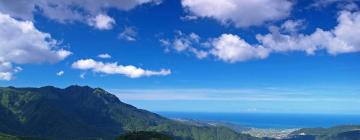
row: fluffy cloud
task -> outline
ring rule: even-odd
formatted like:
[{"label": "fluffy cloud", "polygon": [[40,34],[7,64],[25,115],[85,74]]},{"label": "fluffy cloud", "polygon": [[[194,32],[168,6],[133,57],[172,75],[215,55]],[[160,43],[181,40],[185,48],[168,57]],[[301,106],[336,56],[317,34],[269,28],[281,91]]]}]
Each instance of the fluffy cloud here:
[{"label": "fluffy cloud", "polygon": [[360,28],[360,13],[356,12],[352,13],[347,11],[343,11],[339,13],[338,21],[338,25],[334,29],[327,31],[319,28],[313,33],[308,35],[304,34],[290,34],[282,33],[276,29],[272,29],[271,33],[264,35],[257,35],[257,38],[265,47],[270,48],[275,52],[303,51],[304,51],[308,54],[312,55],[316,53],[316,51],[322,50],[326,50],[330,54],[334,55],[344,53],[348,53],[360,51],[360,39],[356,36],[360,36],[360,31],[355,29]]},{"label": "fluffy cloud", "polygon": [[123,31],[119,34],[119,38],[122,39],[124,39],[128,41],[136,41],[136,39],[137,33],[134,27],[125,27],[124,31]]},{"label": "fluffy cloud", "polygon": [[12,64],[9,62],[2,61],[0,58],[0,80],[6,80],[8,81],[12,79],[13,78],[13,74],[18,72],[22,70],[23,69],[19,67],[13,68]]},{"label": "fluffy cloud", "polygon": [[110,55],[106,53],[102,54],[99,54],[98,57],[100,58],[107,59],[111,58],[111,55]]},{"label": "fluffy cloud", "polygon": [[55,20],[62,23],[69,22],[77,21],[79,22],[88,21],[88,19],[96,18],[99,14],[104,13],[105,10],[112,8],[126,11],[132,9],[137,6],[149,3],[154,4],[158,4],[162,1],[156,0],[0,0],[0,12],[9,14],[13,17],[28,20],[32,20],[34,13],[39,13],[45,16],[50,19]]},{"label": "fluffy cloud", "polygon": [[95,17],[89,19],[88,23],[89,25],[94,27],[100,30],[108,30],[112,29],[114,24],[116,23],[114,19],[108,16],[103,14],[100,14]]},{"label": "fluffy cloud", "polygon": [[50,34],[42,32],[36,29],[32,22],[28,21],[19,21],[12,18],[8,15],[0,13],[0,56],[3,60],[20,64],[49,62],[52,63],[62,60],[71,54],[71,52],[61,49],[57,49],[58,42],[51,38]]},{"label": "fluffy cloud", "polygon": [[0,79],[3,80],[11,80],[12,76],[12,67],[11,63],[7,62],[4,62],[0,61]]},{"label": "fluffy cloud", "polygon": [[271,53],[278,53],[298,51],[302,51],[310,55],[314,55],[318,51],[324,50],[330,54],[333,55],[356,52],[360,51],[360,35],[360,31],[355,29],[360,29],[360,12],[341,11],[338,17],[338,25],[331,30],[327,31],[319,28],[311,34],[304,34],[297,32],[303,28],[303,21],[294,21],[290,20],[285,22],[281,27],[270,27],[270,33],[265,35],[258,34],[256,37],[260,44],[261,45],[251,45],[236,35],[227,34],[223,34],[212,43],[213,48],[211,53],[218,58],[227,62],[232,62],[243,61],[253,59],[259,59],[266,58]]},{"label": "fluffy cloud", "polygon": [[230,23],[234,24],[238,27],[246,27],[254,25],[260,25],[264,23],[269,21],[278,20],[286,17],[290,14],[292,7],[293,3],[288,0],[278,0],[275,2],[272,0],[182,0],[182,6],[188,11],[189,11],[191,15],[201,17],[213,18],[225,24]]},{"label": "fluffy cloud", "polygon": [[47,33],[42,32],[35,28],[32,22],[28,21],[19,21],[13,18],[6,14],[0,13],[0,59],[1,65],[0,71],[1,79],[10,80],[12,77],[13,73],[20,71],[18,68],[13,68],[12,65],[13,63],[18,64],[36,64],[48,62],[49,63],[54,63],[62,60],[72,54],[72,53],[66,50],[59,48],[59,43],[54,39]]},{"label": "fluffy cloud", "polygon": [[[338,23],[333,29],[327,31],[319,28],[315,30],[315,32],[308,34],[299,33],[305,26],[303,21],[299,21],[289,20],[279,27],[273,26],[269,28],[270,33],[264,35],[262,34],[257,34],[256,37],[258,44],[250,44],[237,35],[231,34],[223,34],[218,37],[209,39],[207,41],[201,42],[200,38],[197,34],[187,35],[180,32],[173,41],[164,39],[160,40],[163,46],[170,46],[170,50],[174,50],[178,52],[190,52],[199,58],[203,58],[211,56],[223,61],[232,63],[241,61],[245,61],[255,59],[263,59],[268,57],[272,53],[282,53],[300,51],[307,53],[309,55],[313,55],[320,51],[325,51],[331,55],[335,55],[345,53],[360,52],[360,29],[360,17],[360,12],[341,11],[337,19]],[[201,51],[205,54],[201,57],[195,52],[200,52],[199,47],[201,47]]]},{"label": "fluffy cloud", "polygon": [[236,35],[228,34],[224,34],[217,38],[212,42],[213,48],[210,52],[219,59],[227,62],[231,62],[244,61],[252,59],[261,59],[266,58],[269,54],[269,50],[261,46],[253,46],[249,44],[238,36]]},{"label": "fluffy cloud", "polygon": [[339,16],[338,19],[339,24],[337,25],[333,31],[332,31],[335,36],[335,38],[339,40],[344,42],[347,46],[343,46],[346,48],[349,48],[349,51],[359,51],[360,49],[360,38],[357,36],[360,36],[360,26],[360,12],[356,12],[352,13],[347,11],[342,11]]},{"label": "fluffy cloud", "polygon": [[77,61],[72,64],[72,68],[76,69],[85,70],[91,70],[98,73],[113,74],[119,74],[124,75],[131,78],[137,78],[147,76],[165,76],[171,74],[171,71],[166,69],[162,69],[159,71],[143,70],[145,69],[140,68],[130,65],[125,66],[123,65],[118,65],[117,62],[111,63],[105,63],[93,60],[94,59],[82,59]]},{"label": "fluffy cloud", "polygon": [[179,31],[176,36],[173,40],[161,39],[160,42],[163,46],[165,46],[167,51],[173,50],[180,53],[184,53],[191,54],[195,55],[198,59],[202,59],[211,56],[223,61],[231,63],[253,59],[262,59],[267,57],[270,52],[269,50],[261,46],[251,45],[244,40],[239,37],[239,36],[231,34],[223,34],[216,38],[209,39],[205,41],[201,40],[200,36],[194,33],[186,34]]}]

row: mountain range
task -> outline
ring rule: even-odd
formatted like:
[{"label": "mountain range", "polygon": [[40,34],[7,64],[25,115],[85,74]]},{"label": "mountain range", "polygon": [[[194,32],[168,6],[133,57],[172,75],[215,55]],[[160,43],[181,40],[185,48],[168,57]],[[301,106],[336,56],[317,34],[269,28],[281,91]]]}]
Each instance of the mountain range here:
[{"label": "mountain range", "polygon": [[[223,125],[209,125],[205,123],[192,123],[174,120],[166,118],[154,113],[134,107],[121,101],[114,95],[100,88],[93,88],[86,86],[80,86],[74,85],[62,89],[51,86],[47,86],[39,88],[26,88],[6,87],[0,88],[0,140],[37,140],[41,139],[46,140],[100,140],[127,139],[131,137],[135,138],[142,137],[148,138],[154,136],[160,137],[167,140],[171,138],[175,140],[274,140],[271,138],[260,138],[240,133],[230,127]],[[360,126],[355,125],[351,126],[341,126],[330,128],[307,128],[301,129],[290,134],[286,140],[356,140],[360,139]]]},{"label": "mountain range", "polygon": [[124,133],[136,131],[149,131],[160,132],[171,136],[176,139],[203,140],[215,140],[258,139],[249,135],[239,134],[229,128],[214,126],[203,126],[187,124],[172,120],[166,118],[151,112],[143,110],[122,102],[114,95],[100,88],[93,88],[86,86],[72,86],[62,89],[50,86],[38,88],[22,88],[8,87],[0,88],[0,118],[0,133],[17,136],[26,137],[32,137],[50,139],[112,139]]}]

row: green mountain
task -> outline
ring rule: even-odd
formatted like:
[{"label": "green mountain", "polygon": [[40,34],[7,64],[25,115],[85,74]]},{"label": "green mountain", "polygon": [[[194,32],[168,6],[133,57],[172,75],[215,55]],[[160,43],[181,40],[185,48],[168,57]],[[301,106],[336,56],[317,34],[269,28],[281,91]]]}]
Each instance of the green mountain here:
[{"label": "green mountain", "polygon": [[143,131],[139,131],[137,132],[130,132],[122,135],[116,138],[116,140],[173,140],[173,138],[167,135],[161,133],[153,132]]},{"label": "green mountain", "polygon": [[299,139],[308,140],[360,140],[360,126],[358,125],[342,125],[344,126],[339,126],[328,128],[304,128],[294,132],[291,134],[295,140],[295,138]]},{"label": "green mountain", "polygon": [[38,88],[18,88],[12,87],[0,88],[0,133],[5,134],[0,137],[13,137],[9,135],[24,137],[32,137],[50,139],[113,139],[122,134],[135,131],[150,131],[157,132],[168,135],[175,139],[194,140],[247,140],[258,139],[247,135],[239,134],[229,128],[213,126],[202,126],[187,124],[171,120],[145,110],[137,109],[136,107],[123,103],[115,96],[99,88],[91,88],[87,86],[72,86],[62,89],[50,86]]}]

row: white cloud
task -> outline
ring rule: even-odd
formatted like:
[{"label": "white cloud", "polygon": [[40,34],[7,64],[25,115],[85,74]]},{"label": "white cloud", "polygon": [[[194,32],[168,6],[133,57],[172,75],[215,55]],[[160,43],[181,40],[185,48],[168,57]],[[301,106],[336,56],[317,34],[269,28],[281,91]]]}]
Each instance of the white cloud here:
[{"label": "white cloud", "polygon": [[209,52],[203,50],[199,50],[195,48],[190,48],[189,51],[193,53],[194,55],[195,53],[195,55],[198,59],[202,59],[207,57],[209,54]]},{"label": "white cloud", "polygon": [[186,10],[190,12],[191,16],[205,17],[209,18],[213,18],[225,24],[232,23],[237,27],[246,27],[255,25],[260,25],[265,22],[282,19],[286,17],[290,14],[292,7],[293,3],[288,0],[278,0],[275,2],[272,0],[182,0],[182,5]]},{"label": "white cloud", "polygon": [[124,39],[128,41],[136,41],[137,32],[136,32],[135,28],[131,27],[125,27],[124,31],[123,31],[119,34],[119,38],[121,39]]},{"label": "white cloud", "polygon": [[[15,72],[19,71],[17,67],[13,68],[11,64],[36,64],[48,62],[49,63],[54,63],[62,60],[72,54],[71,52],[63,49],[59,48],[59,43],[48,34],[40,31],[34,26],[32,22],[28,21],[20,21],[0,12],[0,58],[3,68],[0,70],[2,79],[8,80],[12,77]],[[7,70],[4,68],[6,63]]]},{"label": "white cloud", "polygon": [[254,59],[262,59],[267,57],[271,53],[279,53],[297,51],[303,51],[310,55],[314,55],[318,51],[324,50],[333,55],[356,52],[360,51],[360,35],[360,31],[355,29],[360,29],[360,12],[356,12],[352,13],[347,11],[343,11],[339,13],[338,24],[334,29],[327,31],[319,28],[313,33],[308,35],[297,32],[303,28],[303,21],[294,21],[290,20],[285,22],[281,27],[270,27],[270,33],[265,35],[258,34],[256,37],[260,44],[261,45],[251,45],[236,35],[224,34],[213,42],[212,54],[223,61],[230,62],[244,61]]},{"label": "white cloud", "polygon": [[106,53],[102,54],[99,54],[98,57],[100,58],[107,59],[111,58],[111,55],[110,55]]},{"label": "white cloud", "polygon": [[305,24],[303,20],[289,20],[285,21],[281,26],[281,30],[282,28],[285,32],[292,33],[296,33],[301,30],[305,28]]},{"label": "white cloud", "polygon": [[[105,12],[109,9],[115,9],[125,11],[131,10],[137,6],[145,4],[158,4],[162,1],[158,0],[99,0],[101,1],[95,0],[0,0],[0,12],[9,14],[13,17],[28,20],[32,20],[34,16],[34,13],[39,13],[50,19],[63,23],[76,21],[77,22],[87,22],[89,19],[94,18],[98,15]],[[97,24],[100,25],[110,25],[108,24]],[[108,26],[98,26],[101,27],[110,27]],[[98,27],[97,25],[93,27]]]},{"label": "white cloud", "polygon": [[94,27],[100,30],[108,30],[112,29],[114,24],[116,23],[115,20],[107,15],[103,14],[100,14],[95,17],[89,19],[88,23],[89,25]]},{"label": "white cloud", "polygon": [[212,42],[213,48],[211,51],[212,54],[221,60],[228,62],[247,61],[245,60],[256,59],[261,59],[266,58],[269,54],[269,50],[261,46],[253,46],[249,44],[238,36],[236,35],[228,34],[224,34],[217,38]]},{"label": "white cloud", "polygon": [[94,72],[108,74],[119,74],[124,75],[131,78],[137,78],[147,76],[165,76],[171,74],[171,71],[166,69],[162,69],[158,71],[145,70],[131,65],[123,66],[125,65],[120,65],[119,66],[117,62],[111,63],[105,63],[91,59],[82,59],[77,61],[72,64],[72,68],[76,69],[85,70],[91,70]]},{"label": "white cloud", "polygon": [[7,80],[8,81],[12,79],[12,74],[14,73],[10,72],[0,72],[0,80]]},{"label": "white cloud", "polygon": [[244,61],[252,59],[262,59],[267,57],[270,52],[269,50],[261,46],[250,45],[245,41],[236,35],[230,34],[223,34],[216,38],[210,39],[205,41],[201,41],[201,37],[194,33],[186,34],[179,31],[174,39],[171,41],[162,38],[159,42],[169,50],[173,50],[180,53],[187,53],[195,55],[198,59],[202,59],[211,56],[215,57],[220,60],[231,63],[240,61]]},{"label": "white cloud", "polygon": [[13,68],[12,64],[9,62],[5,62],[0,59],[0,80],[4,80],[8,81],[13,79],[13,74],[18,72],[22,70],[23,69],[19,67]]},{"label": "white cloud", "polygon": [[174,40],[173,45],[174,49],[179,52],[185,51],[186,50],[191,47],[191,41],[185,38],[178,38]]},{"label": "white cloud", "polygon": [[64,75],[64,71],[62,70],[56,73],[57,76],[61,76]]},{"label": "white cloud", "polygon": [[360,28],[360,12],[356,12],[352,13],[347,11],[341,11],[338,20],[338,25],[331,30],[327,31],[318,28],[314,33],[308,35],[304,34],[288,34],[282,33],[276,28],[272,29],[271,33],[264,35],[257,35],[257,39],[261,42],[264,47],[270,48],[274,52],[304,51],[308,54],[312,55],[316,53],[316,51],[322,50],[326,50],[330,54],[334,55],[344,53],[348,53],[360,51],[360,39],[356,36],[360,36],[360,31],[355,29]]},{"label": "white cloud", "polygon": [[27,20],[32,20],[33,18],[33,13],[35,10],[35,6],[36,0],[15,0],[17,1],[9,0],[1,0],[0,3],[0,12],[8,14],[12,16],[13,17],[19,18]]},{"label": "white cloud", "polygon": [[360,38],[357,36],[360,36],[360,26],[360,12],[353,12],[353,13],[346,11],[342,11],[340,14],[339,18],[338,16],[338,21],[339,23],[332,32],[333,32],[336,38],[342,41],[347,44],[349,48],[352,48],[348,51],[359,51],[360,49]]},{"label": "white cloud", "polygon": [[[279,27],[273,26],[269,27],[270,33],[264,35],[260,34],[255,35],[258,42],[258,44],[250,44],[237,35],[231,34],[223,34],[216,38],[208,39],[208,41],[202,42],[197,34],[191,35],[187,35],[180,32],[173,41],[165,40],[159,40],[164,46],[171,47],[178,52],[189,52],[196,55],[199,58],[203,58],[211,56],[223,61],[232,63],[241,61],[245,61],[255,59],[263,59],[268,57],[272,53],[284,53],[298,51],[302,51],[310,55],[314,55],[318,51],[325,51],[332,55],[335,55],[345,53],[360,52],[360,29],[360,17],[360,12],[341,11],[337,19],[339,23],[332,29],[327,31],[319,28],[315,30],[315,32],[308,34],[299,33],[305,26],[304,21],[298,20],[289,20]],[[203,48],[200,50],[198,46]]]},{"label": "white cloud", "polygon": [[19,21],[12,18],[8,15],[0,13],[0,56],[4,61],[8,61],[21,64],[49,62],[52,63],[62,60],[71,54],[71,52],[62,49],[58,49],[58,42],[51,37],[50,34],[39,31],[30,21]]},{"label": "white cloud", "polygon": [[203,43],[202,45],[200,41],[201,40],[200,36],[194,33],[186,34],[180,31],[179,30],[176,34],[176,35],[175,39],[171,40],[172,41],[165,39],[161,39],[159,40],[161,44],[161,45],[166,47],[166,50],[174,50],[177,52],[183,52],[193,54],[198,58],[201,59],[206,58],[209,54],[210,53],[203,49],[198,48],[201,47],[203,47]]},{"label": "white cloud", "polygon": [[201,41],[200,40],[200,36],[194,33],[191,33],[187,36],[191,39],[190,40],[197,42]]}]

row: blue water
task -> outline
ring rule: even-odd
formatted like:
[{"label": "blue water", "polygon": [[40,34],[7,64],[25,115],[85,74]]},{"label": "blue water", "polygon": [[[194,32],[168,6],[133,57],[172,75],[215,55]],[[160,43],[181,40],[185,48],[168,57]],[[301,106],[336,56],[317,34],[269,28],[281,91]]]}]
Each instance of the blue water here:
[{"label": "blue water", "polygon": [[195,113],[173,112],[156,112],[159,114],[169,118],[188,119],[203,121],[209,121],[224,122],[231,123],[246,127],[265,128],[305,128],[326,127],[330,127],[338,125],[349,125],[360,124],[360,115],[336,115],[322,114],[324,115],[316,114],[271,114],[265,113],[267,114],[255,113]]}]

